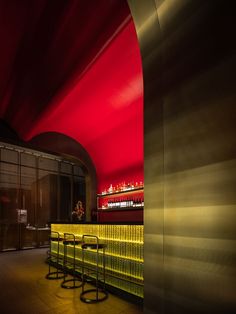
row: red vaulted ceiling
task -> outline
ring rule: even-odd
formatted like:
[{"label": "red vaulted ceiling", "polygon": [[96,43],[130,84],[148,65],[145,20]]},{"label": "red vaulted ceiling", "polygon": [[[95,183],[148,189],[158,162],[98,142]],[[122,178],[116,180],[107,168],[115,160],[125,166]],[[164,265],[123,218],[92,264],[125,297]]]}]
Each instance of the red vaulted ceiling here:
[{"label": "red vaulted ceiling", "polygon": [[6,121],[18,134],[23,140],[28,141],[38,134],[51,131],[62,133],[71,137],[83,145],[93,160],[97,172],[100,188],[112,181],[116,183],[122,180],[143,180],[143,88],[141,58],[136,33],[127,2],[122,0],[103,0],[95,1],[73,0],[0,0],[0,39],[1,43],[0,58],[0,117]]}]

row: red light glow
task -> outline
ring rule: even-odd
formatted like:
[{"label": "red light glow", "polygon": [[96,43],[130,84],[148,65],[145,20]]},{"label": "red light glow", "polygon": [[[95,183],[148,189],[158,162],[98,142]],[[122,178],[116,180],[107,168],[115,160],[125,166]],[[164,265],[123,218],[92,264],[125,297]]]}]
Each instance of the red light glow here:
[{"label": "red light glow", "polygon": [[103,52],[97,60],[71,88],[66,95],[62,94],[56,97],[50,107],[38,120],[26,137],[27,141],[38,134],[51,131],[66,134],[81,143],[89,153],[96,167],[100,192],[109,183],[115,184],[121,180],[130,181],[143,181],[143,84],[140,52],[133,22],[131,20],[128,24]]}]

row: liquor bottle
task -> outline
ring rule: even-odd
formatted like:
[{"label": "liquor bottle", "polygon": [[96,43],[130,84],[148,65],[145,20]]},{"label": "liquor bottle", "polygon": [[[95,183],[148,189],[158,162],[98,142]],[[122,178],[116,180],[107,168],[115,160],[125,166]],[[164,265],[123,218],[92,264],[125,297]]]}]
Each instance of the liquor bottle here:
[{"label": "liquor bottle", "polygon": [[131,190],[131,186],[130,183],[128,183],[126,189],[127,190]]},{"label": "liquor bottle", "polygon": [[140,196],[139,203],[139,207],[142,207],[142,198]]},{"label": "liquor bottle", "polygon": [[116,207],[119,208],[120,206],[120,204],[119,199],[116,199]]},{"label": "liquor bottle", "polygon": [[137,200],[137,207],[140,207],[141,205],[141,201],[139,197]]},{"label": "liquor bottle", "polygon": [[132,207],[133,201],[132,196],[130,199],[129,207]]}]

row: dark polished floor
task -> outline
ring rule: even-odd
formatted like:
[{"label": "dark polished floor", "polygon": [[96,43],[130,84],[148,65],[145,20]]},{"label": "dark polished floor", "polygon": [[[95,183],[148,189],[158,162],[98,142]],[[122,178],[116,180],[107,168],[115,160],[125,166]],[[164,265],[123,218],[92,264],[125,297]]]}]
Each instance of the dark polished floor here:
[{"label": "dark polished floor", "polygon": [[73,290],[67,290],[60,287],[61,280],[48,280],[44,278],[48,268],[45,263],[46,249],[31,250],[0,253],[0,314],[16,314],[20,313],[25,314],[35,314],[39,313],[52,314],[61,314],[63,313],[72,314],[76,313],[81,314],[109,313],[110,314],[140,314],[143,312],[140,306],[133,304],[114,295],[110,294],[106,301],[96,304],[86,304],[80,301],[79,296],[81,288]]}]

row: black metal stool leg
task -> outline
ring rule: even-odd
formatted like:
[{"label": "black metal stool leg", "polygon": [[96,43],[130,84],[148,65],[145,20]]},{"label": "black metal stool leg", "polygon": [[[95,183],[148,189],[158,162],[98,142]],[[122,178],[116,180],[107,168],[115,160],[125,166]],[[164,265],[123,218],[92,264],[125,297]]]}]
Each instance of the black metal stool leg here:
[{"label": "black metal stool leg", "polygon": [[[76,271],[75,246],[79,244],[81,242],[80,241],[75,239],[75,235],[73,234],[68,233],[64,233],[64,242],[63,240],[64,248],[64,266],[63,264],[64,272],[64,279],[62,283],[61,282],[61,287],[67,289],[73,289],[81,287],[83,284],[83,283],[80,278],[76,277]],[[66,279],[66,275],[70,274],[69,273],[68,269],[67,271],[68,259],[68,249],[67,251],[68,245],[72,245],[73,247],[73,253],[72,272],[72,278],[70,279]],[[80,282],[80,284],[76,284],[76,282]],[[71,284],[72,282],[73,284],[73,285]]]},{"label": "black metal stool leg", "polygon": [[[82,240],[82,280],[84,285],[86,280],[85,277],[85,261],[84,256],[86,248],[87,249],[96,250],[95,252],[96,256],[95,273],[95,288],[85,290],[83,285],[82,287],[82,291],[80,295],[81,302],[82,301],[86,303],[97,303],[105,300],[108,296],[108,294],[105,288],[105,251],[106,245],[104,244],[99,243],[99,240],[97,236],[89,235],[83,235]],[[102,269],[103,279],[102,277],[103,288],[99,288],[99,251],[101,248],[102,250],[102,256],[101,254],[102,263],[101,265]],[[86,237],[94,238],[96,239],[96,243],[86,243],[85,240]],[[95,297],[86,297],[87,293],[88,294],[92,292],[95,293]]]},{"label": "black metal stool leg", "polygon": [[[46,279],[52,280],[59,279],[63,278],[64,274],[63,272],[59,270],[60,251],[60,247],[59,244],[63,239],[61,238],[59,233],[55,231],[51,231],[50,239],[50,244],[49,255],[47,260],[49,267],[48,274],[46,275]],[[52,244],[53,242],[57,242],[57,248],[56,255],[54,256],[52,252]],[[51,264],[55,264],[52,266],[56,267],[56,271],[51,271]],[[55,258],[55,261],[54,259]]]},{"label": "black metal stool leg", "polygon": [[103,288],[105,292],[105,290],[106,279],[105,274],[106,263],[105,258],[106,258],[105,255],[105,246],[103,249],[103,259],[102,257],[103,263]]}]

